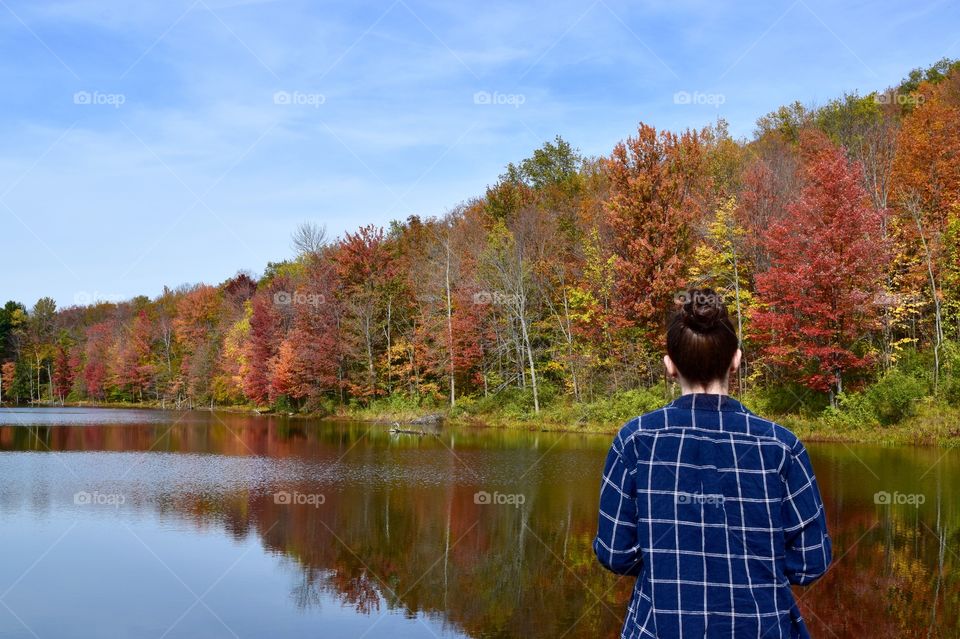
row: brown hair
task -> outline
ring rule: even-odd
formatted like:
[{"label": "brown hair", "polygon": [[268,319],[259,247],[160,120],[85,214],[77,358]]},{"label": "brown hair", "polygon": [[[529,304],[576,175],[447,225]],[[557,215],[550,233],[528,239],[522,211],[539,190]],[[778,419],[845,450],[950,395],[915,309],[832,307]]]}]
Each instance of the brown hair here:
[{"label": "brown hair", "polygon": [[722,298],[711,288],[688,290],[677,296],[678,307],[672,314],[667,325],[667,353],[683,377],[690,381],[704,384],[725,378],[733,357],[739,347],[739,341]]}]

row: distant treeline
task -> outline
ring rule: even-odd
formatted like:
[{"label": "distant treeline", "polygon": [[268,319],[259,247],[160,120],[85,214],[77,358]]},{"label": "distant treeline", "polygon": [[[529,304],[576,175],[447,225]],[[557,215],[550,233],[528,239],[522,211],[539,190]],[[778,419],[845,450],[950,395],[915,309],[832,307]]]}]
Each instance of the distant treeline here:
[{"label": "distant treeline", "polygon": [[928,395],[960,399],[960,160],[960,62],[944,60],[879,93],[846,95],[816,109],[795,103],[760,118],[751,140],[734,140],[722,120],[698,130],[658,131],[645,123],[604,157],[585,157],[559,136],[504,172],[486,192],[438,218],[416,217],[330,239],[318,225],[304,224],[292,235],[297,257],[268,265],[262,278],[242,273],[218,285],[184,286],[156,297],[57,309],[51,298],[40,299],[31,309],[11,301],[0,311],[0,376],[4,401],[163,401],[166,405],[248,404],[323,412],[387,397],[435,407],[496,397],[521,399],[533,414],[552,402],[586,402],[662,382],[663,325],[676,296],[689,286],[711,286],[724,296],[744,342],[745,366],[734,383],[739,391],[791,388],[826,405],[906,370]]}]

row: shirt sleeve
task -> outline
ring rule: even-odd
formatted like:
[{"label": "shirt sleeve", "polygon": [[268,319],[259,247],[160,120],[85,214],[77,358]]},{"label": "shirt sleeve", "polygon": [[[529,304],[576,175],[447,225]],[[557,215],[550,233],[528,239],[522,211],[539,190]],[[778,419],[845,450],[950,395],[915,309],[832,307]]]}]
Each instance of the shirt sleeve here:
[{"label": "shirt sleeve", "polygon": [[621,441],[619,435],[608,453],[601,482],[598,532],[593,544],[594,551],[600,563],[609,570],[615,573],[629,575],[639,575],[642,566],[637,539],[637,519],[636,498],[633,475],[624,459]]},{"label": "shirt sleeve", "polygon": [[808,585],[826,573],[832,559],[831,541],[827,529],[825,512],[820,493],[806,449],[799,440],[787,455],[781,472],[785,490],[782,505],[782,517],[785,546],[785,575],[792,584]]}]

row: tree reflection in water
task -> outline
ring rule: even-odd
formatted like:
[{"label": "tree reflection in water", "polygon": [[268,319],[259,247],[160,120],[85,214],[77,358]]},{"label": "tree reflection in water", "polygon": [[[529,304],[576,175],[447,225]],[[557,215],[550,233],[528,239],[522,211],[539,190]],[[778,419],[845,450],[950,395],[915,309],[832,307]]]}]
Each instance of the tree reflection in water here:
[{"label": "tree reflection in water", "polygon": [[[616,637],[632,587],[632,579],[608,574],[597,565],[590,546],[596,523],[598,481],[609,438],[477,430],[443,434],[440,438],[392,437],[383,426],[302,422],[229,415],[192,415],[180,422],[90,427],[0,427],[0,450],[143,451],[145,458],[160,452],[202,454],[207,462],[237,476],[211,488],[186,476],[183,483],[150,485],[136,507],[154,509],[202,529],[217,526],[239,539],[255,533],[267,549],[298,570],[291,590],[292,606],[311,611],[332,597],[358,613],[376,618],[384,609],[431,616],[476,637]],[[814,637],[960,637],[958,567],[957,485],[960,481],[960,453],[931,449],[885,448],[833,444],[809,446],[828,511],[836,561],[824,579],[795,593]],[[921,505],[874,503],[877,491],[925,496]],[[323,495],[323,504],[276,503],[276,492]],[[478,503],[477,492],[523,495],[523,504]],[[223,460],[257,461],[241,473]],[[130,475],[148,483],[135,467]]]}]

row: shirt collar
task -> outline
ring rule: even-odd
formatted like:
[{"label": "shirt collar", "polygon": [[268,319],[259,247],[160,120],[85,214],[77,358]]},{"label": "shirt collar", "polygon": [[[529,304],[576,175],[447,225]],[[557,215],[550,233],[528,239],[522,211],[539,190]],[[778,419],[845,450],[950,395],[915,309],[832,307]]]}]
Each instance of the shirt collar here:
[{"label": "shirt collar", "polygon": [[682,395],[668,404],[667,408],[728,411],[746,413],[750,412],[741,402],[728,395],[708,393],[690,393]]}]

